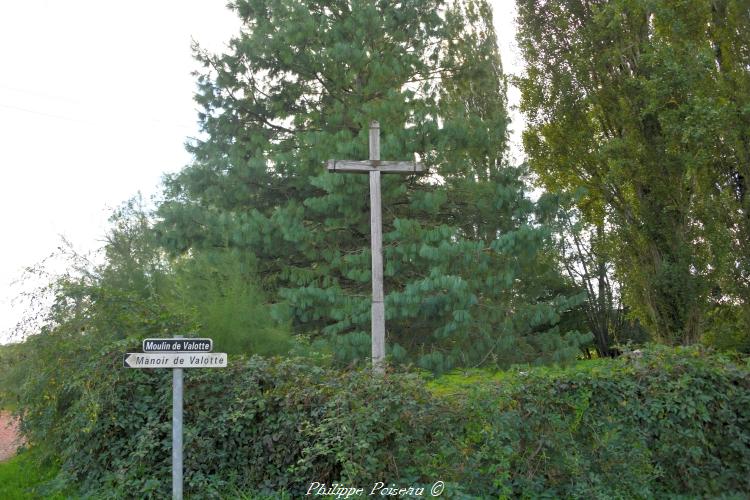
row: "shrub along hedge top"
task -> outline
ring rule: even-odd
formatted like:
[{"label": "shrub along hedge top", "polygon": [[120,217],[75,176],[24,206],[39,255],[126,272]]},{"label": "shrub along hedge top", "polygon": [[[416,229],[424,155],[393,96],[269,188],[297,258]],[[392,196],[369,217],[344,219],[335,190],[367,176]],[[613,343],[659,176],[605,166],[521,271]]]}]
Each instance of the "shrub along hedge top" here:
[{"label": "shrub along hedge top", "polygon": [[[379,379],[365,370],[342,372],[315,366],[303,360],[253,358],[232,362],[226,370],[187,370],[185,382],[185,492],[204,498],[218,497],[234,490],[304,494],[312,481],[370,488],[375,482],[428,488],[436,480],[446,481],[445,497],[647,498],[667,494],[711,495],[750,491],[750,370],[747,364],[696,349],[651,348],[640,357],[628,356],[612,361],[585,362],[565,370],[538,368],[500,374],[452,375],[427,383],[416,374],[391,374]],[[58,424],[64,437],[57,452],[64,458],[63,473],[86,492],[101,497],[165,497],[170,489],[170,371],[114,369],[102,363]],[[121,348],[113,349],[110,360],[121,359]],[[45,435],[30,420],[32,435]]]},{"label": "shrub along hedge top", "polygon": [[645,352],[616,359],[581,363],[565,370],[540,368],[488,377],[446,377],[431,384],[435,392],[445,397],[458,398],[467,423],[462,434],[467,472],[458,480],[472,492],[482,491],[501,496],[596,498],[653,498],[672,494],[709,495],[750,492],[750,373],[747,362],[734,363],[725,357],[709,354],[699,348],[676,348],[653,347]]}]

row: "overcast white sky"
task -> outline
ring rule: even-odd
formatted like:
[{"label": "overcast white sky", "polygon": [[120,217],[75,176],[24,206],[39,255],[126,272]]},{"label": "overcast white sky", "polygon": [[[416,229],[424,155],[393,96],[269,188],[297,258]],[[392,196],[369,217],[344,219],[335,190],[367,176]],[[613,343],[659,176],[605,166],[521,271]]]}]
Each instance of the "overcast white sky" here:
[{"label": "overcast white sky", "polygon": [[[0,344],[10,340],[11,329],[21,317],[23,304],[13,299],[23,290],[16,282],[25,267],[35,265],[59,246],[63,235],[78,252],[86,253],[101,246],[110,210],[141,191],[146,199],[157,193],[162,174],[178,170],[191,160],[183,145],[187,137],[197,135],[194,77],[189,73],[198,68],[191,56],[191,37],[208,49],[217,53],[239,28],[239,20],[225,8],[225,0],[132,0],[124,3],[95,0],[39,0],[34,2],[0,1],[0,211],[3,239],[0,249]],[[514,0],[494,0],[495,22],[505,72],[519,74],[521,66],[514,39]],[[522,125],[514,112],[515,143]],[[510,104],[518,104],[518,92],[511,88]]]}]

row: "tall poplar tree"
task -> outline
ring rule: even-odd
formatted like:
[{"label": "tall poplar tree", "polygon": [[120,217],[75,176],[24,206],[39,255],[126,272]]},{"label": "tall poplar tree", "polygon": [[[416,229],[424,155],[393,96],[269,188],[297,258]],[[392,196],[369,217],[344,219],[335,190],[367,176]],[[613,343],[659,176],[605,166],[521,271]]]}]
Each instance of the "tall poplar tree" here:
[{"label": "tall poplar tree", "polygon": [[724,304],[731,304],[735,328],[747,330],[750,239],[747,189],[750,128],[749,5],[744,0],[564,0],[558,1],[518,0],[519,42],[529,67],[521,82],[522,106],[530,125],[523,138],[531,166],[547,189],[573,192],[584,187],[589,194],[578,203],[586,222],[606,230],[626,301],[657,338],[671,344],[696,342],[711,324],[711,314]]},{"label": "tall poplar tree", "polygon": [[367,159],[369,120],[381,122],[381,158],[402,160],[418,155],[430,172],[423,177],[384,176],[382,184],[386,306],[386,342],[394,361],[412,361],[439,372],[455,366],[560,360],[574,356],[582,336],[574,332],[564,336],[556,326],[561,315],[575,302],[547,285],[556,278],[555,269],[539,257],[547,233],[529,222],[534,206],[525,196],[517,171],[504,163],[507,129],[505,86],[488,4],[482,0],[444,1],[240,0],[230,5],[242,19],[242,32],[231,41],[228,52],[218,56],[195,50],[206,71],[199,76],[200,119],[206,138],[189,147],[195,162],[166,181],[166,198],[159,208],[161,239],[175,255],[206,247],[232,247],[254,253],[265,289],[276,299],[275,314],[291,321],[295,331],[326,341],[342,361],[370,355],[370,299],[369,202],[367,176],[327,174],[326,159]]}]

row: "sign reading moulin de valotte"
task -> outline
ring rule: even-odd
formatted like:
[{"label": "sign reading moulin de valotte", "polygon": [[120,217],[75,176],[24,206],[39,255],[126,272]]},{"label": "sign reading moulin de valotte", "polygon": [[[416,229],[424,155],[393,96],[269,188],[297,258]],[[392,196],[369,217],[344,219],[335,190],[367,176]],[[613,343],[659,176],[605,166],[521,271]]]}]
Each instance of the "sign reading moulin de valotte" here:
[{"label": "sign reading moulin de valotte", "polygon": [[150,338],[143,340],[142,345],[143,352],[211,352],[213,349],[213,343],[211,338],[189,338],[185,339],[165,338]]}]

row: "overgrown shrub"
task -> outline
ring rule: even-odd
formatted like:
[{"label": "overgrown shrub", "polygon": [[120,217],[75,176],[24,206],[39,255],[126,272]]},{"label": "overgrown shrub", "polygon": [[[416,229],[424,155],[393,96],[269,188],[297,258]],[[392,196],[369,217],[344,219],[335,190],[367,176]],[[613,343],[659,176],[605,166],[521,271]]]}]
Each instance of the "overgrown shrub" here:
[{"label": "overgrown shrub", "polygon": [[523,496],[533,498],[650,498],[673,494],[712,496],[733,492],[750,492],[750,371],[747,366],[697,348],[668,348],[655,346],[643,352],[628,353],[620,359],[585,362],[566,370],[539,368],[499,376],[445,377],[434,383],[434,392],[460,400],[469,422],[465,428],[466,464],[473,491],[481,491],[490,496]]},{"label": "overgrown shrub", "polygon": [[[304,495],[311,481],[366,487],[378,481],[400,485],[428,485],[440,479],[447,484],[445,498],[649,498],[676,495],[712,496],[750,493],[750,365],[696,348],[676,349],[653,347],[642,353],[628,353],[620,359],[589,361],[565,369],[535,368],[494,374],[472,373],[446,376],[428,383],[415,374],[391,374],[374,378],[368,370],[336,371],[299,359],[237,359],[226,369],[185,371],[185,492],[201,498],[219,497],[234,491]],[[128,370],[120,367],[125,346],[113,345],[88,374],[88,391],[71,406],[60,432],[66,436],[60,448],[64,476],[97,497],[162,497],[168,495],[170,484],[171,375],[168,370]]]}]

